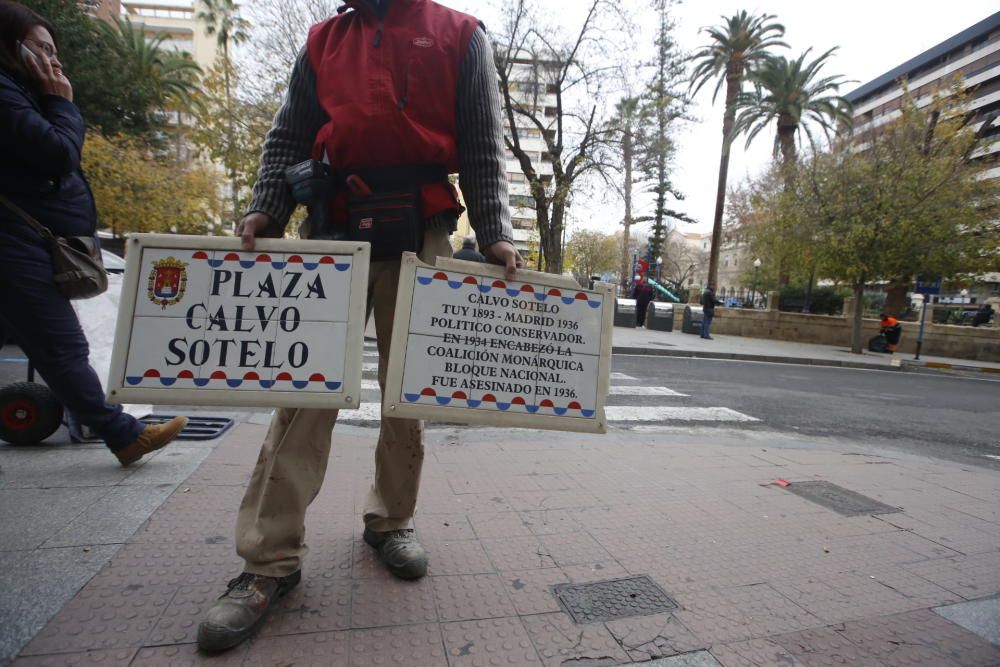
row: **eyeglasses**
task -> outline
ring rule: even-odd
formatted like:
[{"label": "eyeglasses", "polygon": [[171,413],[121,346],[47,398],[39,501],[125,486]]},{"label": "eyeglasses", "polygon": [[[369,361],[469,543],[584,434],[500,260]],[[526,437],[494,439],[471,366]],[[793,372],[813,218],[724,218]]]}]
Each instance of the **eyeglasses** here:
[{"label": "eyeglasses", "polygon": [[47,57],[54,58],[57,56],[57,52],[53,45],[30,38],[25,38],[21,41],[30,42],[38,46]]}]

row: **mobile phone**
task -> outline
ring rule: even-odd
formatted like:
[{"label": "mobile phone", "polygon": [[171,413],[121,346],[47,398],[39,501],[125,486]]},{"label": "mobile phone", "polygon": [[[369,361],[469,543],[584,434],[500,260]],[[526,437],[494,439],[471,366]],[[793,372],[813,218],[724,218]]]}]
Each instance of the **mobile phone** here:
[{"label": "mobile phone", "polygon": [[37,55],[27,48],[23,42],[19,42],[20,57],[29,68],[32,63],[41,68],[41,63]]}]

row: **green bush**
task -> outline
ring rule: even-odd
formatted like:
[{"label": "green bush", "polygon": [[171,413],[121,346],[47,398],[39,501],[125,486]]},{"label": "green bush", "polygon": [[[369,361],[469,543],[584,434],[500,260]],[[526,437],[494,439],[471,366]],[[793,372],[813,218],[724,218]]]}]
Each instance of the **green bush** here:
[{"label": "green bush", "polygon": [[[814,287],[811,295],[810,314],[837,315],[842,314],[844,298],[847,294],[844,289],[831,287]],[[780,310],[786,311],[801,312],[805,304],[806,292],[805,287],[788,285],[782,288],[780,294]]]}]

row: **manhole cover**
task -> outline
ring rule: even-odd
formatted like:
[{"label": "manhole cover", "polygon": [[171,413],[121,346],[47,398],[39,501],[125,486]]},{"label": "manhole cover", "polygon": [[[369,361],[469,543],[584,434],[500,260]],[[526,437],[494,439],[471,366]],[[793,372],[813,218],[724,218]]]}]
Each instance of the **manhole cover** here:
[{"label": "manhole cover", "polygon": [[871,498],[826,481],[807,481],[805,482],[794,482],[783,488],[799,496],[832,510],[846,517],[901,512],[900,508],[890,506]]},{"label": "manhole cover", "polygon": [[553,592],[561,605],[577,624],[600,622],[628,617],[654,614],[674,609],[678,606],[662,589],[646,576],[634,577],[583,584],[561,584],[553,587]]},{"label": "manhole cover", "polygon": [[[179,441],[194,441],[209,440],[217,438],[233,427],[235,422],[232,418],[191,416],[186,427],[175,437]],[[172,419],[175,415],[150,414],[138,420],[145,424],[162,424]]]}]

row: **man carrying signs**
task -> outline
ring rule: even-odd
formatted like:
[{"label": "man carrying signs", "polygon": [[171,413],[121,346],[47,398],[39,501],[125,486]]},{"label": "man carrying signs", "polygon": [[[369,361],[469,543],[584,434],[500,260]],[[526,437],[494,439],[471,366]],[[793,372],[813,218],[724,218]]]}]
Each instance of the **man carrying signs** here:
[{"label": "man carrying signs", "polygon": [[[458,171],[475,231],[488,261],[506,266],[509,278],[522,261],[511,241],[499,95],[492,51],[483,27],[474,18],[426,0],[349,0],[338,15],[313,27],[292,72],[288,93],[266,139],[251,210],[237,225],[245,249],[253,249],[255,237],[281,237],[295,203],[293,194],[304,182],[315,196],[317,183],[330,185],[317,199],[310,195],[311,238],[345,238],[373,243],[368,293],[368,313],[374,312],[379,354],[379,383],[384,388],[402,251],[415,251],[428,263],[452,253],[447,239],[461,209],[447,175]],[[281,408],[275,413],[240,509],[236,529],[237,552],[245,561],[244,572],[234,579],[200,624],[197,643],[202,650],[219,651],[239,644],[259,628],[274,602],[298,583],[305,554],[304,517],[324,478],[337,411]],[[411,530],[424,452],[421,421],[383,417],[376,452],[376,474],[364,506],[365,538],[393,574],[404,579],[418,579],[426,573],[427,557]]]}]

